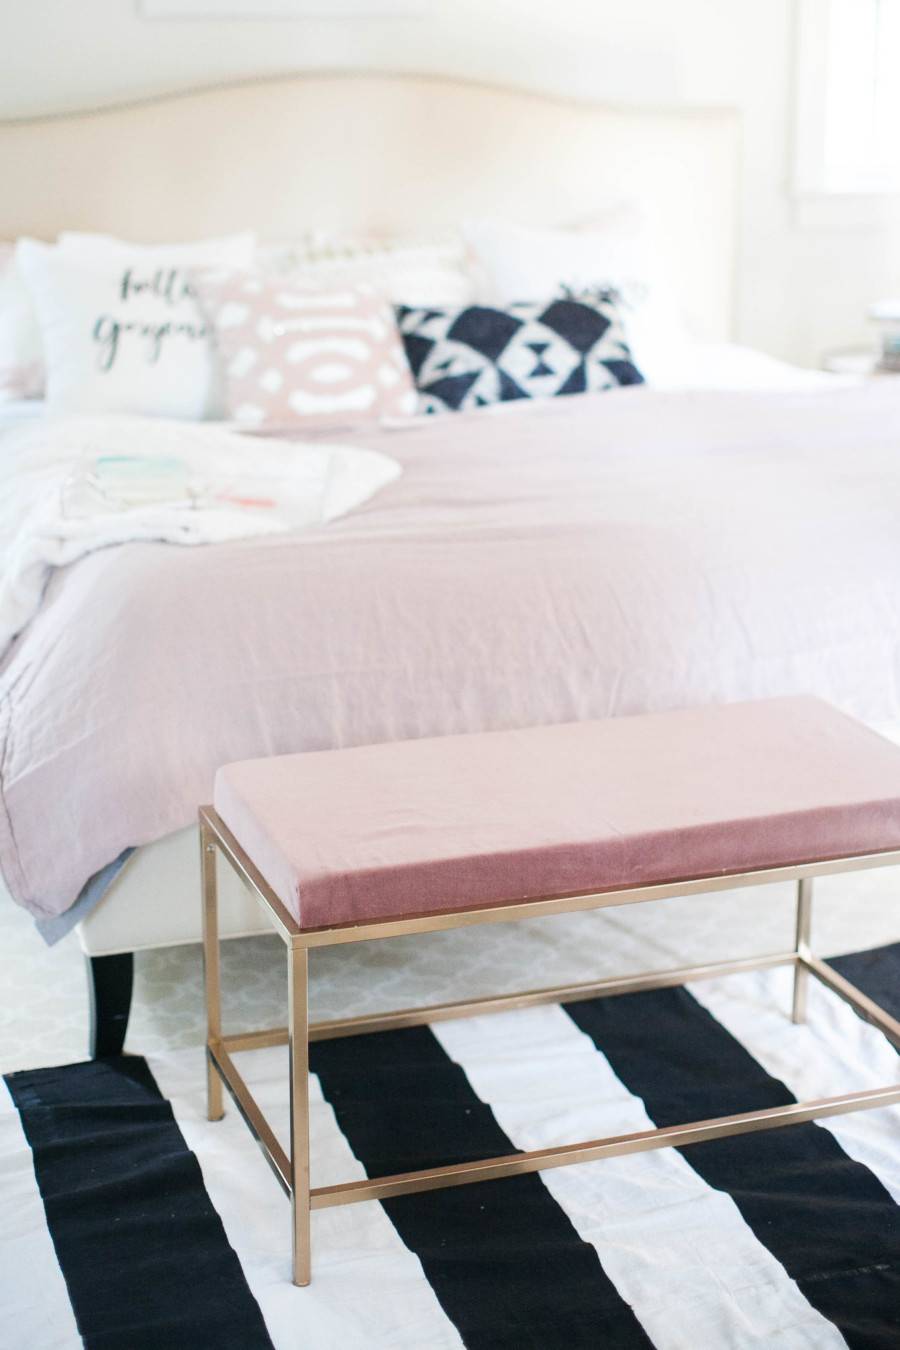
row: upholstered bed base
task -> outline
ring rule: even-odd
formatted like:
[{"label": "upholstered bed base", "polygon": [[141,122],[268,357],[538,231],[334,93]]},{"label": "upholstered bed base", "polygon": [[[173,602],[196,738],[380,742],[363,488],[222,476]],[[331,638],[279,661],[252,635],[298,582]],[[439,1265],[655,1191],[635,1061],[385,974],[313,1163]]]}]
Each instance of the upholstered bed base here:
[{"label": "upholstered bed base", "polygon": [[[90,1011],[90,1053],[95,1057],[117,1054],[123,1049],[130,1011],[135,951],[200,942],[202,936],[196,902],[200,879],[196,829],[188,828],[135,851],[93,911],[75,929],[86,958]],[[234,875],[229,873],[221,882],[221,925],[223,938],[251,936],[272,932],[265,916]]]},{"label": "upholstered bed base", "polygon": [[[201,942],[201,933],[196,898],[200,875],[196,831],[192,826],[136,850],[93,911],[75,928],[82,948],[87,956],[103,956]],[[221,890],[221,928],[223,938],[257,935],[272,931],[255,902],[233,878],[223,878]]]}]

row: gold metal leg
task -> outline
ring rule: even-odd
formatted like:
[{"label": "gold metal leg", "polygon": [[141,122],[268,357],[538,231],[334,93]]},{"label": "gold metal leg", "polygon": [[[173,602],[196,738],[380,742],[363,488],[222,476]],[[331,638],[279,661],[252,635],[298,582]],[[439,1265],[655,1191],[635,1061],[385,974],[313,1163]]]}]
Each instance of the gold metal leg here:
[{"label": "gold metal leg", "polygon": [[808,968],[802,963],[810,957],[811,915],[813,881],[811,877],[800,879],[798,885],[796,917],[795,946],[797,958],[795,965],[792,1016],[792,1020],[796,1025],[806,1022],[807,997],[809,974]]},{"label": "gold metal leg", "polygon": [[309,1044],[308,987],[308,951],[288,945],[290,1094],[290,1162],[293,1244],[293,1283],[299,1286],[309,1285],[311,1277],[310,1216],[309,1111],[308,1074]]},{"label": "gold metal leg", "polygon": [[222,1081],[213,1063],[209,1047],[220,1043],[222,1035],[220,953],[217,904],[217,869],[216,846],[212,833],[202,820],[200,826],[201,872],[203,903],[203,950],[204,980],[207,1020],[207,1114],[210,1121],[221,1120],[224,1114]]},{"label": "gold metal leg", "polygon": [[[816,978],[882,1032],[900,1049],[900,1021],[811,954],[812,865],[661,884],[657,887],[548,898],[542,912],[533,901],[452,915],[435,914],[327,930],[302,931],[210,807],[201,807],[205,979],[208,1023],[209,1118],[221,1117],[223,1083],[292,1202],[293,1281],[308,1286],[311,1278],[310,1210],[461,1185],[597,1159],[687,1144],[900,1103],[900,1084],[647,1131],[555,1146],[550,1148],[310,1189],[308,1064],[310,1038],[320,1040],[570,999],[612,996],[637,990],[675,987],[693,979],[793,963],[795,974],[792,1015],[795,1022],[805,1021],[809,977]],[[309,947],[518,918],[528,914],[606,907],[648,899],[791,878],[798,881],[795,945],[790,952],[499,996],[312,1024],[308,1013],[308,955]],[[259,899],[287,947],[289,995],[288,1027],[222,1035],[215,862],[220,852]],[[290,1155],[276,1137],[229,1053],[288,1042],[290,1058]],[[816,875],[900,863],[900,849],[875,855],[838,859],[816,865]]]}]

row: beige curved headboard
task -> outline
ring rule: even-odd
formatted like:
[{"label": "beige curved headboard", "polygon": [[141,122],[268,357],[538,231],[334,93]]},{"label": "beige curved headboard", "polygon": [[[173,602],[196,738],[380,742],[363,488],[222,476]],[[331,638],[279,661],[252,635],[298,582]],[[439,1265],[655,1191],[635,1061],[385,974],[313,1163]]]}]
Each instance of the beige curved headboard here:
[{"label": "beige curved headboard", "polygon": [[640,198],[656,223],[660,244],[682,302],[700,336],[719,338],[731,333],[740,128],[732,110],[644,110],[575,102],[439,78],[351,74],[312,74],[231,85],[88,113],[0,124],[0,239],[27,234],[52,239],[60,229],[97,230],[141,240],[177,240],[253,226],[266,239],[281,239],[312,229],[416,235],[448,230],[467,214],[493,214],[540,224],[573,223],[615,198]]}]

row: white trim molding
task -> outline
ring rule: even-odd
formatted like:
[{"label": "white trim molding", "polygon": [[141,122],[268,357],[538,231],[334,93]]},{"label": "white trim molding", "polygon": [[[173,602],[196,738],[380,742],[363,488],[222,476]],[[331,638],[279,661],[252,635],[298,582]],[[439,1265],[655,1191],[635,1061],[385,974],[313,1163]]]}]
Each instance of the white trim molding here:
[{"label": "white trim molding", "polygon": [[795,0],[796,23],[793,188],[796,221],[801,227],[850,229],[894,226],[900,213],[900,141],[895,155],[882,153],[886,138],[893,148],[893,139],[879,134],[879,124],[886,121],[886,94],[880,98],[878,91],[893,83],[883,78],[888,65],[885,43],[900,42],[900,0]]}]

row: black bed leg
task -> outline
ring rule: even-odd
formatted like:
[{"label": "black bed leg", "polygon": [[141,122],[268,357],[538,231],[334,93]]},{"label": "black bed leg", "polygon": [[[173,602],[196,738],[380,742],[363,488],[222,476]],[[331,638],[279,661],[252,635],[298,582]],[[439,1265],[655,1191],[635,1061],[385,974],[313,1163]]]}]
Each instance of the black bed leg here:
[{"label": "black bed leg", "polygon": [[134,963],[134,953],[129,952],[119,954],[87,957],[90,1006],[90,1054],[93,1059],[121,1054],[126,1034],[132,995]]}]

